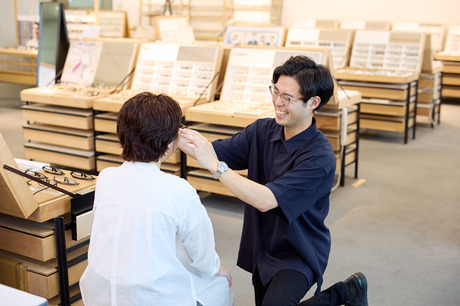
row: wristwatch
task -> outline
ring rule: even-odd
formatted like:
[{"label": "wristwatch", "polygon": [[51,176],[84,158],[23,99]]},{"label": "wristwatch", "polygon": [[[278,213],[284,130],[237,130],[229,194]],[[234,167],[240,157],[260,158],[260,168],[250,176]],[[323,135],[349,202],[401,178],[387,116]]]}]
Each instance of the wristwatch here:
[{"label": "wristwatch", "polygon": [[213,178],[216,179],[217,179],[224,173],[228,170],[228,166],[225,162],[221,161],[220,160],[218,164],[217,171],[214,173]]}]

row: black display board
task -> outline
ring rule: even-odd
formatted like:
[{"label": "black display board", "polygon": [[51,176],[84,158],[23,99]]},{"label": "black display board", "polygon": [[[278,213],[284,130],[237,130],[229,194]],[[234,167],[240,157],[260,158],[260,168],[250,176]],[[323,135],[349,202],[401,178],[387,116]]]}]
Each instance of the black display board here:
[{"label": "black display board", "polygon": [[59,79],[62,72],[69,47],[69,42],[64,12],[64,3],[49,2],[45,3],[43,1],[40,5],[39,41],[37,63],[37,86],[46,86],[54,83]]}]

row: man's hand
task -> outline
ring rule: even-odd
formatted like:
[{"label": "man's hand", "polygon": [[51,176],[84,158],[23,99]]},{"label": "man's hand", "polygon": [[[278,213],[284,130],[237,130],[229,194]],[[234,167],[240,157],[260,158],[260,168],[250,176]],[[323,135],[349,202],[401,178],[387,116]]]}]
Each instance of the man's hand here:
[{"label": "man's hand", "polygon": [[211,143],[203,136],[197,131],[185,128],[179,130],[180,139],[179,140],[179,148],[185,153],[189,156],[195,158],[199,162],[201,166],[208,170],[212,173],[215,173],[217,170],[218,161],[217,156]]},{"label": "man's hand", "polygon": [[216,274],[218,276],[222,276],[226,277],[229,283],[229,287],[233,286],[232,285],[232,279],[229,271],[223,266],[221,266],[219,270]]}]

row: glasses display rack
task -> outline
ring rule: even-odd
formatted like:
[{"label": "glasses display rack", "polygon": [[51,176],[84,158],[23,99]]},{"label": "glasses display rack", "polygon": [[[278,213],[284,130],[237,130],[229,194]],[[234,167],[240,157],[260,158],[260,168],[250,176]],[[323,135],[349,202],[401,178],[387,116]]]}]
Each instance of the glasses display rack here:
[{"label": "glasses display rack", "polygon": [[[117,115],[124,102],[138,93],[148,91],[158,94],[165,93],[178,101],[184,114],[189,107],[211,101],[214,99],[218,76],[221,66],[223,51],[221,47],[217,46],[156,43],[143,43],[140,47],[136,65],[136,70],[130,88],[96,100],[94,104],[95,115],[94,128],[96,133],[95,146],[97,156],[96,160],[98,172],[107,167],[120,165],[124,161],[121,157],[122,149],[116,134],[116,125]],[[162,170],[181,176],[181,154],[177,150],[162,166]]]},{"label": "glasses display rack", "polygon": [[308,19],[300,18],[302,19],[298,19],[294,20],[293,25],[294,28],[308,28],[327,29],[339,29],[340,27],[340,22],[339,20],[331,19]]},{"label": "glasses display rack", "polygon": [[0,82],[7,82],[30,85],[36,85],[37,56],[38,52],[36,49],[30,49],[0,48]]},{"label": "glasses display rack", "polygon": [[442,98],[449,98],[457,102],[460,97],[460,25],[451,25],[449,28],[444,49],[444,50],[435,54],[435,59],[442,61],[443,65],[442,72],[443,70],[442,89]]},{"label": "glasses display rack", "polygon": [[95,162],[93,116],[93,103],[97,98],[107,95],[118,87],[124,87],[123,82],[133,69],[133,63],[137,50],[137,42],[128,40],[119,40],[85,41],[72,41],[63,69],[61,83],[52,86],[29,88],[20,92],[21,100],[27,103],[21,109],[22,117],[28,124],[23,128],[25,141],[25,154],[28,159],[51,163],[65,167],[80,169],[91,172],[95,170]]},{"label": "glasses display rack", "polygon": [[[190,122],[190,128],[196,129],[203,133],[210,141],[220,138],[228,138],[257,119],[273,116],[273,104],[271,94],[267,87],[271,84],[272,70],[287,60],[290,56],[301,55],[308,56],[318,63],[331,67],[331,58],[329,49],[319,48],[301,49],[285,48],[233,47],[230,51],[220,100],[210,103],[189,108],[186,112],[186,122]],[[360,100],[361,96],[355,91],[344,92],[336,90],[331,101],[331,108],[326,108],[315,116],[319,125],[324,121],[334,121],[333,128],[328,129],[328,135],[331,142],[336,144],[336,150],[338,165],[338,176],[344,170],[345,158],[350,164],[357,161],[357,135],[358,125],[346,129],[344,134],[343,124],[349,117],[352,122],[354,114],[342,116],[342,109],[347,108],[356,108],[355,104]],[[214,180],[208,172],[200,168],[196,161],[187,157],[187,166],[191,168],[187,173],[187,178],[196,189],[209,192],[231,195],[229,191],[219,182]],[[354,145],[355,151],[350,149],[348,157],[342,157],[342,144]]]},{"label": "glasses display rack", "polygon": [[[88,179],[83,179],[74,172],[53,168],[45,164],[23,160],[14,159],[4,139],[0,133],[0,196],[2,203],[0,210],[0,256],[20,263],[23,268],[21,278],[22,290],[46,298],[50,304],[70,305],[70,301],[74,302],[80,300],[78,284],[80,278],[87,264],[87,255],[89,236],[85,235],[72,240],[71,220],[70,216],[74,211],[74,199],[83,199],[83,191],[94,190],[97,177],[85,175]],[[90,233],[91,228],[77,223],[78,229]],[[84,200],[84,206],[91,211],[92,201]],[[49,183],[54,189],[44,185]]]},{"label": "glasses display rack", "polygon": [[342,87],[360,91],[362,98],[360,108],[360,130],[369,129],[392,132],[403,132],[405,144],[408,140],[408,129],[413,128],[412,138],[415,139],[416,121],[417,95],[418,78],[422,67],[425,46],[425,34],[417,32],[369,31],[356,31],[350,61],[350,66],[336,70],[336,77]]},{"label": "glasses display rack", "polygon": [[110,11],[100,10],[97,15],[93,10],[79,10],[65,9],[65,16],[69,38],[74,40],[82,38],[84,31],[92,27],[96,27],[96,23],[100,27],[99,36],[105,38],[123,38],[129,36],[127,16],[125,11]]},{"label": "glasses display rack", "polygon": [[321,47],[330,48],[334,67],[334,69],[341,68],[347,66],[349,59],[354,32],[350,30],[330,29],[318,29],[296,28],[291,27],[288,30],[285,46],[288,47]]},{"label": "glasses display rack", "polygon": [[338,27],[342,29],[355,30],[359,30],[380,31],[386,31],[390,30],[391,25],[390,22],[386,21],[379,21],[359,20],[341,20],[340,23],[340,27]]}]

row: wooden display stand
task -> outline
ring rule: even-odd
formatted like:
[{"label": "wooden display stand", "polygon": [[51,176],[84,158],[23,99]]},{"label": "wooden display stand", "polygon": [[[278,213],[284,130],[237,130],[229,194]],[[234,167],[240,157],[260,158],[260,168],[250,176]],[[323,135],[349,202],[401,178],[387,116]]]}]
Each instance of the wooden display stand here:
[{"label": "wooden display stand", "polygon": [[61,80],[62,83],[53,86],[32,88],[21,91],[21,100],[28,103],[22,107],[22,118],[29,123],[24,128],[24,137],[28,142],[24,145],[26,157],[30,159],[95,173],[96,167],[95,162],[93,116],[93,103],[98,98],[103,97],[120,88],[124,87],[126,79],[132,74],[134,61],[137,52],[138,42],[129,40],[105,40],[90,40],[72,41],[65,63]]},{"label": "wooden display stand", "polygon": [[37,58],[38,50],[32,49],[28,50],[24,50],[12,48],[0,48],[0,82],[7,82],[31,85],[35,85],[37,80],[36,74],[37,68]]},{"label": "wooden display stand", "polygon": [[[222,48],[218,46],[211,46],[183,44],[145,43],[140,46],[140,51],[137,59],[136,72],[130,88],[95,100],[94,109],[96,113],[94,122],[96,135],[95,135],[97,158],[97,172],[107,167],[120,165],[123,161],[120,156],[122,152],[121,146],[116,135],[116,126],[117,114],[126,100],[143,91],[150,91],[157,94],[164,93],[168,94],[178,102],[184,115],[186,110],[193,106],[214,100],[214,98],[223,52]],[[163,171],[179,175],[185,171],[181,167],[181,159],[180,152],[176,151],[162,166]]]},{"label": "wooden display stand", "polygon": [[341,68],[347,66],[348,64],[354,32],[350,30],[332,29],[318,29],[296,28],[288,28],[288,32],[285,45],[287,47],[325,47],[330,48],[333,61],[334,69]]},{"label": "wooden display stand", "polygon": [[[88,180],[83,179],[83,175],[64,170],[42,168],[40,164],[27,161],[16,162],[0,133],[0,195],[1,199],[0,208],[0,256],[19,262],[25,267],[25,281],[22,285],[22,290],[50,299],[50,304],[60,301],[61,305],[69,305],[79,299],[78,292],[70,296],[69,286],[74,286],[78,290],[78,282],[87,264],[87,251],[91,224],[81,227],[80,220],[92,220],[92,201],[95,185],[95,176]],[[74,236],[82,230],[87,233],[82,236]],[[78,213],[83,207],[85,214]],[[75,215],[75,223],[70,223]],[[70,182],[79,184],[66,185]]]},{"label": "wooden display stand", "polygon": [[[331,57],[328,49],[320,48],[304,48],[300,49],[288,48],[273,48],[233,47],[230,51],[223,88],[219,101],[192,107],[187,110],[185,120],[191,124],[191,128],[198,130],[210,141],[230,137],[259,118],[273,117],[273,108],[272,99],[268,89],[274,69],[285,61],[291,56],[300,55],[308,56],[319,63],[331,67]],[[356,105],[362,97],[358,91],[340,91],[336,90],[331,100],[321,112],[315,115],[318,123],[326,130],[331,142],[335,147],[338,160],[337,174],[341,175],[340,182],[343,186],[345,164],[356,163],[355,176],[357,176],[358,140],[358,134],[359,126],[357,122]],[[233,195],[219,182],[214,180],[206,170],[201,169],[198,163],[188,157],[187,166],[192,168],[187,173],[187,178],[194,187],[199,190],[227,195]],[[343,115],[343,109],[350,110],[350,115]],[[344,146],[348,146],[345,154],[343,150]],[[348,125],[347,120],[353,121]]]},{"label": "wooden display stand", "polygon": [[426,46],[424,33],[410,32],[375,31],[357,31],[356,33],[349,67],[337,70],[335,75],[340,85],[347,89],[358,90],[362,95],[360,111],[360,128],[396,132],[403,132],[405,144],[408,140],[408,131],[412,126],[413,132],[412,138],[415,139],[418,77],[422,68],[424,50]]},{"label": "wooden display stand", "polygon": [[449,98],[454,101],[458,102],[460,98],[460,25],[450,25],[446,40],[445,46],[443,51],[439,52],[434,55],[436,60],[442,61],[443,65],[442,96],[444,98]]}]

